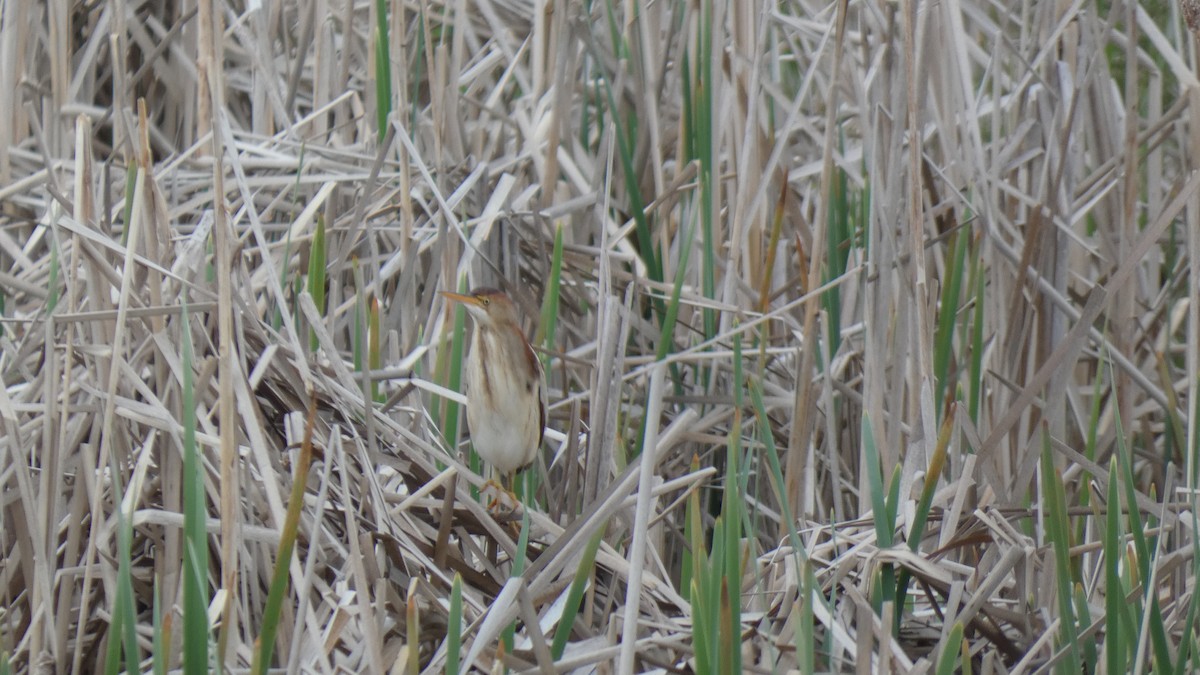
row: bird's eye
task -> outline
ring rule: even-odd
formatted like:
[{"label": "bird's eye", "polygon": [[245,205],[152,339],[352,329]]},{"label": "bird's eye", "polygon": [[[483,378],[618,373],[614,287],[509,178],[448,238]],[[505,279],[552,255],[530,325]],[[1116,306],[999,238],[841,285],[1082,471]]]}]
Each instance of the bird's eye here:
[{"label": "bird's eye", "polygon": [[480,299],[481,303],[483,306],[487,306],[491,303],[489,298],[485,296],[481,296]]}]

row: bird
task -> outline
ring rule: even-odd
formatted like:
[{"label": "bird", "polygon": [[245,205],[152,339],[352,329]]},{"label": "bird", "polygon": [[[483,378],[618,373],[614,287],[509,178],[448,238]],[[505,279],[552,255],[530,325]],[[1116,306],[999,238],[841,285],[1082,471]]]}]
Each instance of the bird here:
[{"label": "bird", "polygon": [[443,298],[463,305],[473,320],[474,330],[465,364],[465,381],[467,392],[467,424],[475,451],[503,478],[500,487],[511,496],[515,474],[534,460],[541,446],[546,422],[547,396],[542,365],[520,326],[519,314],[514,303],[502,290],[480,286],[464,294],[442,291]]}]

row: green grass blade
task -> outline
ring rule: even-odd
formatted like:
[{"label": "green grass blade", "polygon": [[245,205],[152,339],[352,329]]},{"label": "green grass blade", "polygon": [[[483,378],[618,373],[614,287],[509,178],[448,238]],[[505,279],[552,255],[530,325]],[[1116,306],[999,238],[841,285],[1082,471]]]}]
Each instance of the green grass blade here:
[{"label": "green grass blade", "polygon": [[1130,630],[1132,626],[1123,625],[1125,594],[1120,573],[1120,563],[1124,556],[1120,521],[1121,507],[1118,486],[1117,461],[1113,456],[1109,464],[1106,526],[1103,538],[1105,577],[1105,613],[1106,619],[1105,658],[1108,673],[1126,672],[1126,646],[1136,649],[1136,631]]},{"label": "green grass blade", "polygon": [[[1143,582],[1150,580],[1150,553],[1139,509],[1137,507],[1135,487],[1136,483],[1132,468],[1131,455],[1126,443],[1126,438],[1119,410],[1117,410],[1114,419],[1116,431],[1116,454],[1122,474],[1122,482],[1125,488],[1125,499],[1128,507],[1129,531],[1132,536],[1137,563],[1137,573]],[[1145,594],[1150,594],[1151,590],[1147,589]]]},{"label": "green grass blade", "polygon": [[296,465],[292,488],[280,538],[280,543],[266,602],[263,612],[261,629],[252,660],[251,672],[260,675],[266,675],[270,663],[284,598],[288,584],[289,569],[298,533],[300,517],[304,502],[304,496],[313,454],[313,426],[316,415],[315,397],[309,404],[304,438]]},{"label": "green grass blade", "polygon": [[197,444],[193,373],[194,357],[187,306],[184,302],[182,309],[181,331],[183,381],[182,386],[183,465],[184,551],[182,580],[183,586],[183,671],[189,675],[209,672],[209,652],[210,630],[207,611],[210,600],[208,589],[208,569],[207,508],[203,466]]},{"label": "green grass blade", "polygon": [[740,664],[740,631],[738,631],[735,617],[736,605],[731,597],[729,577],[722,577],[720,584],[720,602],[718,640],[718,660],[720,673],[738,673],[742,672]]},{"label": "green grass blade", "polygon": [[984,304],[985,275],[978,268],[976,272],[974,299],[971,323],[970,388],[968,404],[968,414],[973,423],[978,425],[983,387],[983,360],[985,325]]},{"label": "green grass blade", "polygon": [[959,301],[964,273],[964,262],[969,240],[965,230],[957,230],[951,234],[948,247],[952,253],[948,258],[939,306],[934,339],[934,372],[936,387],[935,402],[940,412],[946,399],[946,394],[949,384],[949,368],[953,351],[953,340]]},{"label": "green grass blade", "polygon": [[1049,435],[1045,433],[1041,463],[1042,493],[1042,503],[1045,509],[1044,518],[1046,534],[1053,551],[1055,564],[1054,577],[1056,586],[1054,590],[1059,605],[1059,646],[1065,650],[1066,658],[1060,662],[1059,672],[1078,673],[1081,667],[1077,624],[1073,601],[1075,583],[1072,574],[1070,559],[1070,536],[1061,474],[1053,466]]},{"label": "green grass blade", "polygon": [[[462,392],[462,368],[466,342],[466,312],[460,303],[454,303],[454,316],[447,368],[446,385],[451,391]],[[454,449],[458,437],[459,413],[460,406],[456,402],[435,397],[432,408],[433,419],[441,419],[444,439],[447,447]],[[472,453],[469,463],[473,471],[479,472],[481,466],[476,455]],[[459,292],[467,292],[465,278],[460,284]],[[440,406],[445,407],[439,411]]]},{"label": "green grass blade", "polygon": [[568,593],[562,616],[556,628],[552,643],[551,651],[552,657],[556,661],[561,658],[571,634],[572,627],[579,611],[581,602],[589,580],[594,573],[596,556],[603,539],[605,527],[601,526],[596,531],[588,542],[578,566]]},{"label": "green grass blade", "polygon": [[[323,214],[318,214],[316,231],[312,243],[308,265],[308,290],[319,313],[324,317],[326,310],[326,234]],[[315,330],[310,330],[310,348],[314,353],[318,348],[318,340]]]},{"label": "green grass blade", "polygon": [[[807,557],[793,518],[784,518],[785,534],[790,545],[797,567],[803,573],[802,593],[799,599],[801,618],[796,627],[796,646],[801,672],[808,674],[815,672],[816,664],[815,618],[814,599],[824,597],[816,593],[819,589],[811,564]],[[784,513],[792,513],[785,487],[781,464],[767,413],[761,383],[751,378],[748,386],[759,429],[759,437],[764,444],[770,479],[782,501]]]},{"label": "green grass blade", "polygon": [[961,622],[956,622],[952,628],[945,642],[941,646],[937,662],[936,675],[954,675],[956,667],[959,663],[960,651],[963,639],[964,628]]},{"label": "green grass blade", "polygon": [[50,247],[49,279],[47,285],[47,293],[46,312],[47,316],[52,315],[56,308],[60,295],[59,284],[60,264],[59,249],[56,242],[52,239]]},{"label": "green grass blade", "polygon": [[[1182,675],[1189,664],[1193,662],[1197,649],[1196,637],[1194,631],[1200,611],[1200,600],[1194,592],[1190,598],[1187,616],[1180,634],[1186,637],[1181,641],[1174,672],[1178,675]],[[1200,578],[1200,549],[1200,542],[1193,538],[1192,545],[1193,555],[1191,560],[1192,574],[1193,579]],[[1198,520],[1194,510],[1191,514],[1191,524],[1193,533],[1197,531]],[[1193,664],[1192,673],[1196,670]]]},{"label": "green grass blade", "polygon": [[[712,70],[713,58],[713,11],[712,0],[705,0],[698,28],[697,84],[694,91],[698,98],[695,105],[691,106],[695,121],[691,129],[695,137],[693,143],[700,168],[700,216],[703,240],[701,279],[701,291],[706,298],[715,299],[716,253],[714,203],[718,200],[714,190],[713,174],[716,161],[714,153],[713,130],[713,103],[712,94],[715,82]],[[711,308],[707,307],[702,310],[705,341],[712,339],[717,331],[716,312]]]},{"label": "green grass blade", "polygon": [[353,322],[353,334],[352,359],[355,371],[360,373],[367,369],[367,354],[368,316],[370,309],[366,296],[364,276],[360,265],[357,256],[351,256],[352,275],[355,286],[355,296]]},{"label": "green grass blade", "polygon": [[[680,587],[683,591],[683,598],[690,601],[690,595],[696,568],[702,555],[698,546],[703,545],[703,527],[700,512],[700,489],[695,489],[688,495],[685,507],[684,530],[684,538],[688,545],[683,547],[680,578]],[[693,452],[690,468],[691,474],[700,470],[699,456]]]},{"label": "green grass blade", "polygon": [[740,481],[742,417],[743,382],[740,333],[734,336],[733,376],[734,416],[728,437],[724,494],[721,520],[725,526],[714,531],[714,557],[718,549],[724,553],[723,559],[715,559],[714,564],[720,568],[719,623],[721,672],[741,672],[740,649],[736,648],[740,632],[740,593],[742,573],[741,562],[742,525],[743,521],[742,504],[745,498]]},{"label": "green grass blade", "polygon": [[[527,508],[522,513],[521,529],[518,538],[516,556],[514,557],[510,577],[519,577],[522,573],[526,564],[529,539],[530,521]],[[505,628],[501,636],[507,652],[512,654],[516,625],[515,621]]]},{"label": "green grass blade", "polygon": [[1158,597],[1152,588],[1147,591],[1148,605],[1148,629],[1153,653],[1154,671],[1166,673],[1174,670],[1169,639],[1167,635],[1167,631]]},{"label": "green grass blade", "polygon": [[1142,600],[1144,604],[1142,622],[1148,622],[1145,628],[1149,633],[1155,667],[1158,672],[1168,672],[1172,670],[1171,657],[1155,586],[1152,582],[1154,554],[1145,533],[1149,526],[1144,526],[1136,500],[1135,483],[1130,452],[1126,444],[1120,412],[1115,415],[1117,455],[1122,473],[1122,482],[1125,487],[1125,499],[1128,507],[1129,529],[1134,545],[1134,554],[1137,574],[1143,589]]},{"label": "green grass blade", "polygon": [[[1089,626],[1093,622],[1087,597],[1082,584],[1075,584],[1074,602],[1076,615],[1080,626]],[[1096,640],[1080,640],[1080,656],[1082,663],[1083,672],[1092,673],[1096,672],[1099,657]]]},{"label": "green grass blade", "polygon": [[373,34],[374,39],[376,116],[378,142],[382,143],[386,135],[387,126],[392,108],[390,40],[388,24],[388,0],[376,0],[376,24]]},{"label": "green grass blade", "polygon": [[811,675],[816,672],[816,649],[814,595],[819,589],[812,566],[806,557],[802,562],[801,568],[800,619],[796,624],[795,646],[797,651],[797,660],[800,671],[803,675]]},{"label": "green grass blade", "polygon": [[944,418],[926,474],[920,497],[915,511],[912,530],[909,536],[909,547],[913,552],[917,552],[930,512],[932,501],[946,460],[954,426],[954,416],[958,406],[951,406],[949,412]]},{"label": "green grass blade", "polygon": [[671,296],[662,320],[661,332],[656,354],[658,360],[664,359],[671,353],[674,343],[672,338],[678,318],[680,299],[686,276],[686,272],[695,230],[694,223],[687,228],[679,253],[679,259],[673,282]]},{"label": "green grass blade", "polygon": [[[631,116],[624,124],[620,120],[621,116],[608,79],[604,77],[603,81],[609,107],[613,117],[617,148],[629,202],[629,207],[635,222],[635,231],[640,257],[646,266],[648,278],[652,281],[661,283],[663,279],[663,268],[659,253],[653,242],[651,222],[645,212],[645,203],[638,180],[640,174],[634,169],[634,145],[636,118]],[[655,305],[660,316],[664,315],[661,301],[657,301]]]},{"label": "green grass blade", "polygon": [[892,523],[887,520],[887,509],[881,462],[875,442],[868,414],[863,413],[861,426],[865,457],[865,469],[868,473],[868,485],[871,491],[871,499],[878,544],[879,548],[886,548],[892,545],[893,528]]},{"label": "green grass blade", "polygon": [[[846,173],[843,169],[837,168],[830,184],[829,206],[827,212],[826,258],[825,277],[826,282],[838,279],[845,273],[849,242],[848,233],[851,208],[848,195],[848,181]],[[839,286],[832,286],[822,296],[822,302],[829,318],[826,325],[829,342],[828,354],[832,356],[837,353],[841,342],[841,314],[842,306]],[[840,141],[838,146],[845,146]]]},{"label": "green grass blade", "polygon": [[707,675],[715,672],[713,654],[715,644],[712,639],[715,627],[711,617],[712,608],[706,603],[698,578],[693,583],[689,594],[692,599],[693,645],[697,675]]},{"label": "green grass blade", "polygon": [[[925,477],[925,481],[914,514],[913,524],[908,537],[908,544],[911,551],[918,552],[928,519],[932,501],[942,471],[944,467],[950,441],[952,436],[954,415],[957,406],[951,406],[950,412],[944,418]],[[903,569],[898,576],[896,597],[899,601],[895,615],[894,631],[898,634],[906,612],[908,587],[912,577],[907,569]]]}]

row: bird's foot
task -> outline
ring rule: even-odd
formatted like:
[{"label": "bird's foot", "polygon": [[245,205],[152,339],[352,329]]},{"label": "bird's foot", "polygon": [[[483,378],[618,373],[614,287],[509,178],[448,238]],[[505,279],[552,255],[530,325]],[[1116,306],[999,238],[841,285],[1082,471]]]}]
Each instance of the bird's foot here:
[{"label": "bird's foot", "polygon": [[515,493],[503,486],[495,480],[489,479],[485,483],[480,492],[481,496],[490,493],[486,507],[495,514],[510,514],[516,512],[521,505],[520,501]]}]

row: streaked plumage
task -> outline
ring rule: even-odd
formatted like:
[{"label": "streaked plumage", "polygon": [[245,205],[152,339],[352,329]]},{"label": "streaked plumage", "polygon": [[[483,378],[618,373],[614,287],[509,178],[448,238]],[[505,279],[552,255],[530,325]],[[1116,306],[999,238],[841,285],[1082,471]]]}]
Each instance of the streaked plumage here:
[{"label": "streaked plumage", "polygon": [[465,379],[468,399],[467,420],[473,444],[478,454],[511,483],[511,475],[532,462],[541,445],[545,425],[546,393],[541,363],[521,330],[515,305],[503,292],[492,288],[478,288],[465,295],[447,292],[441,294],[449,300],[463,303],[474,322],[474,330],[465,364]]}]

